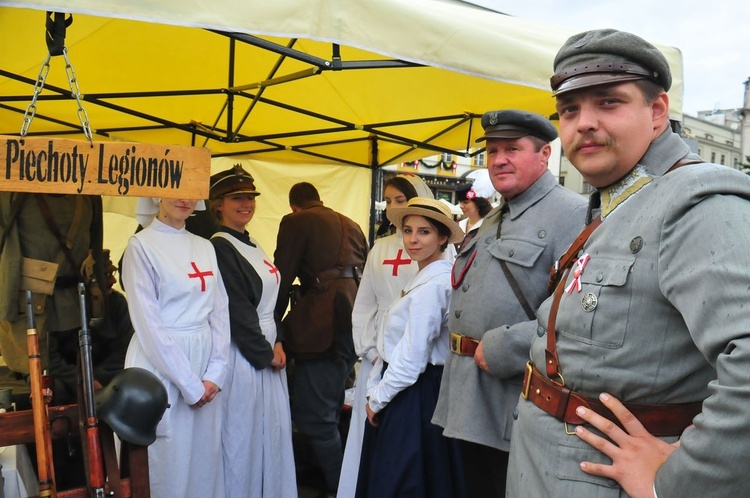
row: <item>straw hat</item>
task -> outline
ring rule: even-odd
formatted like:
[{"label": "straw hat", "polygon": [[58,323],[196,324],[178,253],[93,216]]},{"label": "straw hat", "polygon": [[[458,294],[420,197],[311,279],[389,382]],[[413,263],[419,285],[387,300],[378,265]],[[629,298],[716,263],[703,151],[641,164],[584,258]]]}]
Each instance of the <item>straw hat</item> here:
[{"label": "straw hat", "polygon": [[465,235],[459,225],[452,219],[452,215],[449,208],[444,204],[438,200],[424,197],[415,197],[409,200],[406,207],[394,208],[387,210],[387,217],[398,229],[402,229],[403,225],[403,221],[406,216],[416,215],[431,219],[443,225],[449,229],[451,234],[448,242],[460,242],[464,239]]}]

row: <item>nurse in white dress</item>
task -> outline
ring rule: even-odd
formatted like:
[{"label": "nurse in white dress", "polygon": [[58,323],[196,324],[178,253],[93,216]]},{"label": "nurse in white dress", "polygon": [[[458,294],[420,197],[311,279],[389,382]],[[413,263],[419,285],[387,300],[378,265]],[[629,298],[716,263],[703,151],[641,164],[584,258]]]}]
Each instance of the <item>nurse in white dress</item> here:
[{"label": "nurse in white dress", "polygon": [[[384,312],[394,299],[398,298],[401,292],[418,271],[417,266],[409,257],[403,245],[403,241],[400,233],[393,234],[377,239],[368,256],[355,301],[352,316],[352,334],[356,353],[362,358],[356,381],[351,418],[337,494],[337,498],[352,498],[355,493],[361,453],[363,434],[367,416],[365,412],[367,380],[377,358],[377,332]],[[417,196],[433,198],[432,192],[419,176],[412,174],[400,174],[385,181],[383,193],[387,211],[392,208],[405,206],[409,199]],[[444,254],[452,261],[456,254],[452,245]]]},{"label": "nurse in white dress", "polygon": [[222,226],[211,240],[215,247],[219,265],[229,298],[231,337],[229,372],[222,395],[225,409],[222,439],[227,497],[235,498],[296,498],[297,492],[289,399],[285,367],[286,357],[273,315],[279,289],[280,276],[272,261],[245,229],[255,213],[257,192],[251,175],[239,165],[211,176],[210,194],[212,210]]},{"label": "nurse in white dress", "polygon": [[122,280],[128,297],[130,314],[135,331],[125,359],[125,367],[141,367],[155,373],[167,387],[169,406],[157,428],[157,439],[148,449],[151,496],[162,498],[187,498],[225,497],[221,449],[222,406],[220,391],[226,378],[229,347],[229,326],[228,303],[213,247],[210,242],[186,231],[185,222],[200,201],[183,199],[154,199],[140,199],[139,206],[158,207],[157,217],[149,223],[148,217],[139,219],[146,228],[131,238],[124,254]]}]

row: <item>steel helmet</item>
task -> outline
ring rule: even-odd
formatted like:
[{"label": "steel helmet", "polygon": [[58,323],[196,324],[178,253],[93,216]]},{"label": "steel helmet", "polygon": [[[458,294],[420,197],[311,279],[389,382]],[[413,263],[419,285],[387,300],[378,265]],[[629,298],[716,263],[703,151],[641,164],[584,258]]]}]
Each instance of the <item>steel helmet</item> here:
[{"label": "steel helmet", "polygon": [[168,406],[168,397],[166,388],[156,375],[149,371],[142,368],[132,367],[124,370],[115,376],[108,386],[95,394],[95,400],[97,416],[109,425],[116,434],[125,441],[144,446],[152,444],[156,438],[156,428]]}]

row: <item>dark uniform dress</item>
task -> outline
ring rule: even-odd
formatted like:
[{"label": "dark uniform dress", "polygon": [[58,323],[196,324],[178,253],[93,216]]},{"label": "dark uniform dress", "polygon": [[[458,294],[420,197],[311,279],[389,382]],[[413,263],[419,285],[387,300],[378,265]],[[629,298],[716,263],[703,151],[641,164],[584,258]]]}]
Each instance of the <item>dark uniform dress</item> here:
[{"label": "dark uniform dress", "polygon": [[438,397],[445,359],[448,354],[448,314],[451,295],[450,277],[451,261],[438,260],[423,268],[405,288],[404,295],[387,309],[378,338],[379,359],[373,371],[382,371],[382,378],[372,374],[368,386],[369,406],[377,413],[378,427],[366,425],[356,494],[357,498],[386,498],[390,497],[431,498],[450,498],[463,496],[464,483],[458,441],[444,437],[441,428],[431,422]]},{"label": "dark uniform dress", "polygon": [[225,226],[210,239],[216,250],[218,263],[229,298],[231,342],[228,366],[228,376],[221,394],[224,405],[224,426],[222,430],[226,492],[227,496],[255,498],[297,498],[288,389],[285,370],[274,370],[271,365],[274,344],[279,341],[274,312],[280,280],[278,269],[272,265],[268,256],[246,232],[240,233]]}]

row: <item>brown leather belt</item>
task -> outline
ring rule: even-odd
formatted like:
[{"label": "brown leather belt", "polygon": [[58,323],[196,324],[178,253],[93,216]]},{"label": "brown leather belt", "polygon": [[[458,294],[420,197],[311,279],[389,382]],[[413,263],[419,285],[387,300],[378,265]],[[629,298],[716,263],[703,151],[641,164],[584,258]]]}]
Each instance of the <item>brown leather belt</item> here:
[{"label": "brown leather belt", "polygon": [[352,278],[357,280],[361,279],[362,272],[361,268],[354,266],[348,267],[340,267],[322,271],[317,274],[317,281],[321,282],[334,279],[343,279]]},{"label": "brown leather belt", "polygon": [[[570,390],[551,380],[539,371],[532,362],[527,362],[523,385],[522,397],[530,401],[545,412],[564,422],[574,425],[582,425],[587,423],[576,414],[576,409],[580,406],[592,409],[597,413],[622,427],[616,416],[597,399]],[[625,404],[626,408],[638,419],[648,432],[656,436],[678,436],[691,424],[693,419],[702,410],[702,401],[692,403],[656,405],[636,404]]]},{"label": "brown leather belt", "polygon": [[473,357],[479,344],[479,341],[473,338],[455,333],[450,333],[450,341],[449,339],[450,350],[454,353],[465,356],[469,356]]}]

